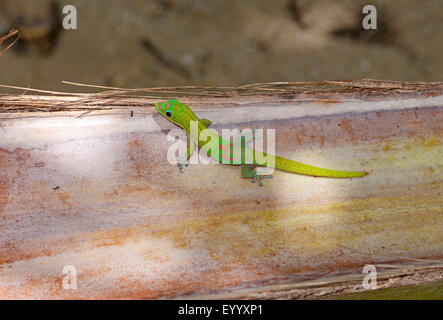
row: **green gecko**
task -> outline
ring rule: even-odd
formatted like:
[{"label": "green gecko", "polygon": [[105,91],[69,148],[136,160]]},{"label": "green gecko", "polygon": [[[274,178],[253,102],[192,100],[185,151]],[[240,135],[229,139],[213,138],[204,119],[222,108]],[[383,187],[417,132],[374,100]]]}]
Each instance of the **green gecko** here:
[{"label": "green gecko", "polygon": [[[206,130],[211,123],[209,119],[199,119],[191,109],[186,105],[174,99],[167,101],[155,103],[155,108],[167,119],[184,130],[187,134],[187,147],[186,160],[182,159],[177,165],[181,171],[183,166],[192,154],[195,148],[195,143],[199,145],[210,157],[224,164],[241,165],[241,173],[244,178],[252,178],[252,182],[258,181],[259,187],[263,185],[261,180],[265,178],[271,178],[273,175],[261,175],[257,173],[256,167],[272,167],[279,170],[294,173],[318,177],[341,178],[348,178],[363,177],[367,175],[367,172],[342,171],[317,167],[305,164],[278,156],[269,154],[252,149],[245,145],[245,141],[242,136],[240,145],[234,145],[225,140],[214,131],[210,129]],[[245,155],[248,151],[252,151],[252,159],[247,160]],[[205,141],[200,140],[202,131],[209,140]],[[234,155],[242,155],[241,159],[235,158],[237,162],[233,163]],[[214,144],[211,145],[211,141],[215,142],[219,150],[214,151]],[[267,159],[266,163],[257,159]],[[195,128],[192,129],[192,122]],[[194,130],[194,135],[190,133]]]}]

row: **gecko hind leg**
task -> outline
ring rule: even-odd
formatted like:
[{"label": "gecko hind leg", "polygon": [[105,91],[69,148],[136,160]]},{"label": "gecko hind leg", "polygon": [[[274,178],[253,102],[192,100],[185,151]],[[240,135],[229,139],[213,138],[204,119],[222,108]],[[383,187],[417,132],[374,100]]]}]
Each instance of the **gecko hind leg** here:
[{"label": "gecko hind leg", "polygon": [[255,183],[257,181],[259,187],[263,186],[262,180],[264,179],[268,179],[272,178],[272,175],[261,175],[257,174],[255,169],[256,165],[254,164],[242,164],[241,167],[241,171],[243,178],[252,178],[251,183]]}]

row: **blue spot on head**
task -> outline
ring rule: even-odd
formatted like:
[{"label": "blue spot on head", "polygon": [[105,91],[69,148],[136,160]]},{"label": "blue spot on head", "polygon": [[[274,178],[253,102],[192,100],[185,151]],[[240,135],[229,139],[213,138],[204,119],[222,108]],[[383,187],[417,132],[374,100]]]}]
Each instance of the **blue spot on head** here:
[{"label": "blue spot on head", "polygon": [[172,99],[169,101],[169,105],[174,107],[178,105],[178,100],[174,99]]}]

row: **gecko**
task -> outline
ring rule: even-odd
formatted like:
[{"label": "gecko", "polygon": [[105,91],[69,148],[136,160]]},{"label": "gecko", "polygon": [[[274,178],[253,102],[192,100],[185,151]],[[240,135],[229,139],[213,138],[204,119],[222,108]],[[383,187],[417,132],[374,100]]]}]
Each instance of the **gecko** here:
[{"label": "gecko", "polygon": [[[169,121],[183,129],[187,135],[187,144],[186,159],[180,159],[177,165],[182,172],[183,165],[187,166],[187,162],[195,150],[195,143],[204,150],[210,157],[223,164],[227,164],[240,165],[243,178],[252,178],[251,182],[257,182],[259,186],[263,186],[262,180],[266,178],[272,178],[272,175],[262,175],[257,172],[257,167],[272,167],[275,169],[288,172],[316,177],[341,178],[354,178],[367,176],[368,172],[352,171],[342,171],[318,167],[302,163],[282,157],[255,150],[248,147],[245,143],[245,137],[241,137],[241,144],[232,144],[221,137],[214,131],[207,128],[211,125],[211,120],[198,118],[189,106],[174,99],[155,103],[156,110]],[[233,162],[234,154],[237,152],[242,155],[246,154],[246,151],[252,151],[252,159],[246,162],[246,157],[242,156],[239,162],[237,157],[237,162]],[[191,128],[192,122],[198,134],[192,139]],[[214,148],[210,148],[211,141],[216,143],[218,147],[218,152],[213,152]],[[202,131],[209,140],[202,141],[201,136]],[[266,163],[256,161],[259,159],[267,159]]]}]

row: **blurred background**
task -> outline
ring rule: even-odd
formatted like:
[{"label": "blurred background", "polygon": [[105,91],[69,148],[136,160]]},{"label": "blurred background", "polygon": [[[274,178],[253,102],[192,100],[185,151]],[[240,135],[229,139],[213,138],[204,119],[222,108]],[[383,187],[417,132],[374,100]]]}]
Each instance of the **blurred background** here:
[{"label": "blurred background", "polygon": [[[71,0],[0,0],[0,33],[5,34],[12,28],[20,29],[21,39],[0,58],[0,83],[44,89],[72,91],[81,89],[61,84],[61,80],[120,87],[139,87],[193,85],[232,86],[255,82],[321,80],[360,78],[372,78],[398,80],[442,81],[443,52],[443,0],[387,0],[383,1],[335,0],[95,0],[91,1]],[[362,7],[367,4],[375,5],[378,13],[378,30],[364,30],[362,26]],[[70,4],[78,8],[77,30],[64,30],[61,25],[63,7]]]}]

